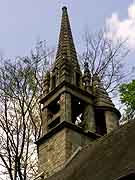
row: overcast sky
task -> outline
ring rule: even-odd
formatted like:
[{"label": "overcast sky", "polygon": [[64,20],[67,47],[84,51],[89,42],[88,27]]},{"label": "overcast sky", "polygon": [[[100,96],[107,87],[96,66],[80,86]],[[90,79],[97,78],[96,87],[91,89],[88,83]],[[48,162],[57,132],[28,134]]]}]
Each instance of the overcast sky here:
[{"label": "overcast sky", "polygon": [[46,40],[49,47],[56,47],[58,38],[61,16],[61,8],[66,5],[68,7],[68,11],[72,27],[73,34],[77,50],[79,51],[83,48],[83,44],[82,37],[85,30],[88,29],[92,32],[100,30],[105,24],[110,28],[108,34],[110,38],[114,34],[118,37],[126,38],[128,35],[129,39],[129,46],[132,50],[135,46],[135,6],[132,0],[0,0],[0,50],[6,57],[24,56],[28,54],[30,50],[35,44],[37,40]]}]

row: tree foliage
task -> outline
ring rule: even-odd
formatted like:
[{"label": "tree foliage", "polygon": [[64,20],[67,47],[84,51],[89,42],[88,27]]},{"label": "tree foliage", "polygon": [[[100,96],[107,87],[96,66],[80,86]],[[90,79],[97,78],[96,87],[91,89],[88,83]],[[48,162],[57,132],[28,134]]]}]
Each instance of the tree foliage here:
[{"label": "tree foliage", "polygon": [[134,118],[135,116],[135,80],[130,81],[132,82],[126,84],[122,84],[120,87],[120,97],[121,101],[126,107],[125,112],[126,110],[126,115],[129,120]]}]

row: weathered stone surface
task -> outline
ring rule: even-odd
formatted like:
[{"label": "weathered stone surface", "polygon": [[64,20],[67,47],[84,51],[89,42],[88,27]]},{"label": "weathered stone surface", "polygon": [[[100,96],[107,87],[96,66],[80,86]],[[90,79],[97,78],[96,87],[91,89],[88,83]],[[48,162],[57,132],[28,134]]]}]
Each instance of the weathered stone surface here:
[{"label": "weathered stone surface", "polygon": [[61,94],[60,99],[60,104],[61,118],[60,116],[61,120],[62,121],[71,121],[72,117],[71,116],[71,95],[70,94],[65,92],[66,93]]},{"label": "weathered stone surface", "polygon": [[48,111],[46,107],[42,112],[43,123],[42,126],[42,136],[47,133],[47,124],[48,126],[47,121]]},{"label": "weathered stone surface", "polygon": [[39,169],[39,173],[44,172],[45,176],[48,176],[53,174],[57,171],[64,165],[66,158],[66,141],[65,143],[66,136],[66,132],[64,128],[63,130],[59,132],[49,139],[44,143],[39,146],[38,153],[39,161],[38,159]]},{"label": "weathered stone surface", "polygon": [[77,149],[80,145],[82,147],[88,144],[92,143],[93,139],[85,135],[68,128],[64,128],[64,129],[60,131],[54,135],[38,147],[38,153],[39,161],[38,159],[39,169],[39,173],[44,172],[45,176],[47,177],[54,174],[55,173],[64,167],[64,166],[67,161],[71,156]]},{"label": "weathered stone surface", "polygon": [[[52,177],[48,178],[48,180],[134,180],[135,178],[135,145],[134,141],[135,137],[135,121],[133,120],[107,135],[106,135],[92,144],[82,149],[82,150],[65,169],[56,174]],[[134,175],[130,179],[130,174]]]},{"label": "weathered stone surface", "polygon": [[55,62],[52,71],[46,75],[44,86],[44,96],[40,102],[43,106],[43,117],[42,136],[37,143],[38,147],[39,169],[39,173],[45,172],[45,177],[51,176],[58,171],[62,170],[65,165],[74,154],[80,146],[83,147],[93,142],[97,138],[110,132],[118,127],[118,122],[120,115],[119,111],[115,109],[114,105],[111,100],[103,86],[97,74],[92,77],[87,62],[85,62],[85,67],[84,71],[83,76],[78,62],[77,55],[74,44],[73,40],[69,21],[68,16],[67,9],[65,6],[62,11],[62,18],[60,34],[58,48]]},{"label": "weathered stone surface", "polygon": [[119,118],[116,113],[115,113],[111,111],[106,111],[105,113],[106,121],[107,133],[109,133],[115,129],[116,129],[120,126],[118,124]]},{"label": "weathered stone surface", "polygon": [[96,132],[96,128],[95,119],[94,109],[92,105],[87,105],[84,112],[84,127],[85,131],[87,131]]}]

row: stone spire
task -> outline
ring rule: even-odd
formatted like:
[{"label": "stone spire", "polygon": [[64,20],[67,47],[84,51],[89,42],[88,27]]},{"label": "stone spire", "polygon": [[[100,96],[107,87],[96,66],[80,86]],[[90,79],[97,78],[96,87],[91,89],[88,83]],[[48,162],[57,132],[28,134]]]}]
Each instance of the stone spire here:
[{"label": "stone spire", "polygon": [[74,44],[72,34],[69,20],[68,15],[67,9],[68,8],[64,7],[62,9],[62,16],[61,27],[60,31],[58,47],[56,57],[55,65],[57,66],[57,64],[61,64],[63,59],[67,59],[65,60],[73,66],[71,67],[76,66],[78,69],[79,67],[78,61],[77,59],[77,55]]},{"label": "stone spire", "polygon": [[74,44],[69,20],[68,15],[67,9],[68,8],[64,7],[62,9],[62,18],[60,32],[58,46],[57,50],[56,59],[53,66],[51,77],[51,90],[58,86],[60,84],[65,81],[78,87],[82,86],[81,85],[81,78],[82,74],[81,73],[79,64],[77,59],[77,55]]},{"label": "stone spire", "polygon": [[112,101],[104,87],[98,75],[96,74],[94,74],[93,78],[93,82],[95,97],[96,97],[95,100],[95,105],[98,106],[106,107],[110,107],[114,108],[115,107]]},{"label": "stone spire", "polygon": [[[44,97],[39,101],[42,105],[42,119],[43,117],[42,126],[42,131],[40,139],[36,142],[38,151],[38,162],[39,174],[45,178],[52,175],[66,167],[76,153],[80,147],[84,147],[88,144],[91,143],[102,135],[110,132],[118,127],[119,113],[115,108],[108,96],[97,75],[92,78],[87,61],[84,65],[84,72],[82,76],[78,62],[75,48],[73,40],[69,21],[68,17],[67,8],[63,6],[62,13],[62,18],[59,41],[59,44],[55,62],[52,71],[48,72],[45,77],[44,84]],[[92,83],[94,87],[94,91],[92,88]]]}]

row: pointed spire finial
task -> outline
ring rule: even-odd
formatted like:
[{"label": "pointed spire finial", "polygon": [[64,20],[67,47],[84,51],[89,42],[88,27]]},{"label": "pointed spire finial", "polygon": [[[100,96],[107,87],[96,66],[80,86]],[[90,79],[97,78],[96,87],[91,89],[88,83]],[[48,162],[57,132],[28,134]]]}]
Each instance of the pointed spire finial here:
[{"label": "pointed spire finial", "polygon": [[67,11],[67,7],[65,6],[63,6],[62,9],[63,11]]}]

